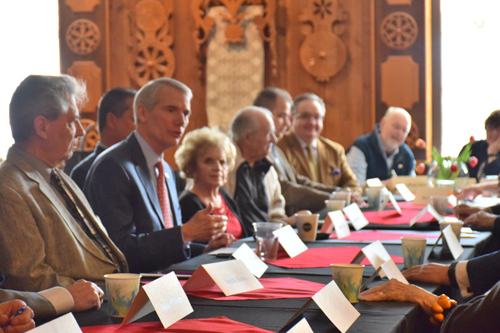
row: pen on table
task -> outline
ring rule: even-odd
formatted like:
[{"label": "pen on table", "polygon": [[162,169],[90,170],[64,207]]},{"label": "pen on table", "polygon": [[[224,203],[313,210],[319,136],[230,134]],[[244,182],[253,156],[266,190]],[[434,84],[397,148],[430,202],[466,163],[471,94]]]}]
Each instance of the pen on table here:
[{"label": "pen on table", "polygon": [[6,327],[10,326],[12,320],[16,317],[22,314],[26,308],[27,307],[23,306],[10,317],[6,324],[1,327],[3,331]]}]

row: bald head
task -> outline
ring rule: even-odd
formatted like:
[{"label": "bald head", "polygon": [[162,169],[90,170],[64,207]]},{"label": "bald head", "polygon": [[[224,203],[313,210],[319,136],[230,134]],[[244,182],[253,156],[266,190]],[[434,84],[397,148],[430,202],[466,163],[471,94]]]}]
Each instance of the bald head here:
[{"label": "bald head", "polygon": [[390,154],[403,144],[411,128],[411,117],[405,109],[397,107],[389,107],[380,122],[380,140],[387,153]]},{"label": "bald head", "polygon": [[252,166],[257,161],[267,156],[270,152],[271,144],[276,142],[275,129],[271,112],[267,109],[260,107],[252,106],[243,108],[237,112],[232,121],[230,127],[230,135],[239,147],[244,158]]}]

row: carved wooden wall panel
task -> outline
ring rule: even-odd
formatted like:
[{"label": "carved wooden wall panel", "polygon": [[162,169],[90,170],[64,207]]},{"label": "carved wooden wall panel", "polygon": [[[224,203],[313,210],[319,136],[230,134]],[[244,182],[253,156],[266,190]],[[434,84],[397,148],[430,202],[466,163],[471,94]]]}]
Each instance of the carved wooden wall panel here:
[{"label": "carved wooden wall panel", "polygon": [[[286,67],[284,71],[286,76],[285,86],[293,96],[306,92],[314,92],[324,99],[327,108],[322,135],[342,144],[346,149],[350,146],[357,136],[372,131],[375,121],[375,92],[373,67],[374,51],[374,0],[327,1],[315,0],[288,0],[287,4],[286,59]],[[326,58],[328,54],[320,40],[307,42],[316,30],[333,42],[340,49],[343,45],[345,49],[345,62],[341,67],[339,62],[337,72],[333,75],[329,75],[329,80],[319,80],[302,66],[300,50],[308,44],[315,48],[315,56],[312,60]],[[333,62],[343,58],[328,57]],[[323,66],[314,73],[321,73]],[[327,68],[334,65],[328,63]],[[310,21],[315,22],[313,27]]]},{"label": "carved wooden wall panel", "polygon": [[[248,5],[258,5],[264,8],[263,15],[253,20],[259,27],[265,50],[265,84],[285,88],[294,96],[308,91],[316,93],[324,99],[327,107],[323,135],[348,147],[357,136],[371,131],[396,95],[389,86],[394,83],[385,78],[405,75],[408,87],[401,97],[409,106],[417,132],[427,141],[432,141],[432,121],[439,121],[439,103],[430,99],[439,95],[439,56],[430,57],[429,7],[435,13],[439,13],[439,1],[385,0],[123,0],[59,0],[60,18],[61,72],[82,71],[82,62],[93,62],[93,69],[84,74],[89,78],[89,90],[93,96],[99,95],[109,88],[123,86],[137,89],[150,78],[158,76],[171,76],[185,83],[193,90],[192,115],[188,130],[207,125],[206,102],[206,40],[211,33],[211,22],[206,17],[206,8],[210,6],[224,6],[230,9],[226,19],[229,24],[225,33],[228,41],[237,43],[241,36],[241,23],[243,18],[237,8]],[[405,74],[392,72],[389,57],[409,57],[418,67]],[[95,100],[86,107],[83,116],[95,120],[96,97],[91,97]],[[167,153],[167,161],[173,163],[173,149]],[[389,77],[384,73],[384,63],[389,65]],[[434,126],[434,135],[440,134],[438,126]],[[436,25],[440,22],[433,16],[432,23]],[[434,39],[434,44],[439,48],[439,42]],[[423,153],[416,157],[426,158]]]},{"label": "carved wooden wall panel", "polygon": [[[419,149],[413,149],[416,159],[423,160],[429,158],[432,146],[433,112],[432,96],[433,88],[433,69],[439,71],[439,63],[433,63],[430,51],[432,46],[431,33],[431,1],[427,0],[417,1],[390,1],[376,1],[375,18],[375,24],[377,31],[375,43],[376,110],[377,121],[381,118],[388,106],[399,106],[405,108],[411,115],[415,129],[412,134],[419,133],[420,137],[427,141],[429,147],[426,151]],[[407,144],[412,145],[416,138],[408,137]]]}]

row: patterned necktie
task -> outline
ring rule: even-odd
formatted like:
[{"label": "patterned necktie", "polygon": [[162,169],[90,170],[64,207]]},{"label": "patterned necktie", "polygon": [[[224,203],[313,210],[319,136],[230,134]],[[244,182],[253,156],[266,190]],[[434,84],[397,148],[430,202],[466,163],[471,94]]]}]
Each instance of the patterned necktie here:
[{"label": "patterned necktie", "polygon": [[161,161],[154,165],[158,172],[157,181],[157,189],[158,197],[160,205],[162,212],[164,224],[165,229],[172,228],[173,224],[171,212],[170,208],[168,192],[166,186],[164,169],[163,162]]},{"label": "patterned necktie", "polygon": [[311,144],[306,147],[307,153],[307,159],[309,168],[311,172],[311,180],[316,181],[314,182],[319,182],[319,178],[318,165],[316,159],[315,153]]},{"label": "patterned necktie", "polygon": [[51,181],[58,190],[67,203],[69,208],[72,215],[80,224],[82,228],[87,230],[101,246],[105,251],[107,255],[115,264],[119,269],[121,266],[120,262],[115,254],[100,233],[96,229],[96,228],[92,223],[86,216],[82,210],[79,206],[78,202],[75,198],[72,193],[62,179],[59,173],[56,169],[53,169],[51,173]]}]

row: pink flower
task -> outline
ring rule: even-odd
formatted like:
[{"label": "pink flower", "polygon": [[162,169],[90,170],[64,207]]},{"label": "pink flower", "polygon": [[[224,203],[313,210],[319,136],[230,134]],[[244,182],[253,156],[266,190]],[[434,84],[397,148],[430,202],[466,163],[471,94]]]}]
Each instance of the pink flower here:
[{"label": "pink flower", "polygon": [[473,168],[477,166],[478,162],[478,161],[477,157],[473,156],[471,156],[468,160],[468,164]]},{"label": "pink flower", "polygon": [[419,140],[418,138],[415,144],[417,148],[421,149],[425,149],[426,145],[426,143],[423,139],[419,138]]}]

